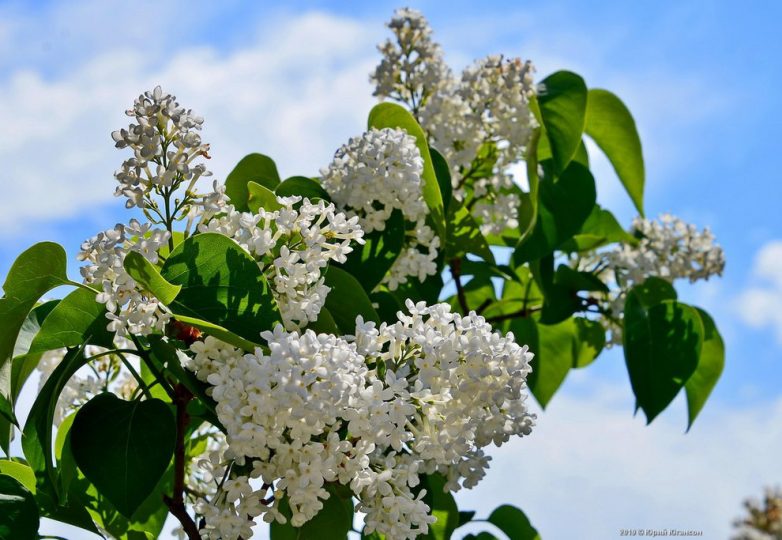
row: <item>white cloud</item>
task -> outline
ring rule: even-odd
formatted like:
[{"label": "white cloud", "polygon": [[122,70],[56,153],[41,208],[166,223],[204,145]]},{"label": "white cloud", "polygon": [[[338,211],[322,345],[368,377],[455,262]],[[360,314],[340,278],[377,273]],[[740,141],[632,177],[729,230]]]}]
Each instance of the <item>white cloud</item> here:
[{"label": "white cloud", "polygon": [[778,471],[768,466],[778,462],[778,448],[782,447],[782,399],[745,409],[725,408],[716,403],[709,403],[689,434],[684,432],[686,414],[682,403],[677,402],[650,426],[645,426],[642,418],[632,418],[633,401],[628,388],[598,383],[588,372],[579,372],[570,381],[580,388],[578,397],[569,391],[556,396],[529,438],[517,440],[493,452],[494,459],[487,478],[476,488],[460,495],[460,508],[478,510],[478,516],[486,517],[493,508],[504,503],[516,504],[525,511],[544,538],[619,538],[619,528],[674,528],[704,530],[703,538],[725,538],[729,536],[732,520],[741,514],[741,501],[746,497],[760,494],[762,486],[782,481]]},{"label": "white cloud", "polygon": [[0,160],[5,164],[2,179],[4,198],[0,229],[8,235],[24,223],[75,216],[112,199],[113,173],[125,156],[112,148],[109,132],[128,123],[122,112],[130,106],[135,95],[159,83],[179,97],[181,103],[206,117],[204,139],[212,144],[214,159],[210,165],[218,178],[223,178],[243,155],[256,150],[270,155],[277,161],[282,174],[315,174],[345,139],[361,131],[373,101],[367,75],[374,61],[374,36],[357,21],[311,12],[295,18],[271,21],[259,31],[260,39],[252,45],[224,55],[209,47],[182,49],[160,68],[151,68],[148,59],[138,51],[120,49],[106,50],[63,78],[50,80],[31,70],[17,71],[0,85],[0,116],[5,120],[0,136]]},{"label": "white cloud", "polygon": [[775,240],[767,243],[757,252],[752,271],[755,283],[747,288],[737,299],[736,304],[737,310],[744,322],[753,328],[770,328],[774,333],[779,344],[782,345],[782,284],[782,240]]}]

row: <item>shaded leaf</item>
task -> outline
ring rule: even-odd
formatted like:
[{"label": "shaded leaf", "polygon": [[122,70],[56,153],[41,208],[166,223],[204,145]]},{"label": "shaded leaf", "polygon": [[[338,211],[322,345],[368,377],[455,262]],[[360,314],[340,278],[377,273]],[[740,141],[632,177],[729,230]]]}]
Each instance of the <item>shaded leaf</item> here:
[{"label": "shaded leaf", "polygon": [[664,300],[649,307],[644,306],[634,288],[628,293],[624,313],[624,352],[631,383],[638,405],[644,412],[649,423],[666,408],[696,369],[701,352],[703,328],[699,314],[694,308],[673,300]]},{"label": "shaded leaf", "polygon": [[355,330],[356,316],[361,315],[365,321],[374,321],[379,323],[379,318],[366,292],[356,278],[339,268],[330,265],[325,274],[325,284],[331,289],[327,296],[325,306],[329,311],[340,330],[346,334],[353,334]]},{"label": "shaded leaf", "polygon": [[0,540],[35,540],[38,536],[39,519],[38,508],[32,493],[13,477],[0,473]]},{"label": "shaded leaf", "polygon": [[176,438],[176,424],[170,408],[164,402],[154,399],[127,402],[110,393],[101,393],[80,408],[74,420],[70,435],[71,449],[78,467],[103,496],[124,516],[130,518],[153,490],[168,466],[173,455]]},{"label": "shaded leaf", "polygon": [[[168,306],[175,315],[183,315],[222,327],[249,341],[256,342],[261,332],[270,329],[281,320],[278,308],[266,279],[255,260],[233,240],[216,233],[203,233],[186,240],[175,249],[162,267],[161,274],[169,283],[181,286],[181,291]],[[180,317],[176,317],[183,322],[188,322]]]},{"label": "shaded leaf", "polygon": [[514,252],[513,259],[517,265],[527,261],[533,261],[549,254],[580,230],[595,206],[596,194],[594,179],[588,169],[576,162],[572,162],[559,178],[540,182],[540,201],[537,220],[532,234],[526,242],[522,239]]},{"label": "shaded leaf", "polygon": [[347,261],[339,266],[354,276],[362,285],[366,291],[373,291],[381,282],[398,257],[403,248],[405,240],[405,221],[400,209],[395,209],[386,222],[383,230],[376,230],[364,235],[365,245],[354,244],[352,252],[347,256]]},{"label": "shaded leaf", "polygon": [[57,474],[54,469],[52,453],[52,426],[56,404],[61,392],[74,373],[85,364],[87,360],[83,355],[83,347],[76,349],[70,350],[50,375],[37,397],[31,408],[22,432],[22,447],[28,463],[35,473],[37,489],[55,497],[60,497],[60,491],[57,485]]},{"label": "shaded leaf", "polygon": [[537,99],[544,128],[550,147],[552,157],[557,172],[563,172],[576,153],[580,145],[585,124],[587,103],[587,88],[582,78],[574,73],[566,71],[558,71],[547,77],[541,83],[542,89],[539,93]]},{"label": "shaded leaf", "polygon": [[446,259],[460,258],[469,253],[477,255],[489,262],[495,262],[494,256],[486,239],[481,232],[478,224],[466,206],[454,199],[450,203],[447,221],[447,237],[445,249],[445,255]]},{"label": "shaded leaf", "polygon": [[442,199],[444,204],[444,212],[447,216],[449,210],[449,206],[452,199],[452,195],[453,187],[449,164],[442,154],[433,147],[429,147],[431,157],[433,166],[440,190]]}]

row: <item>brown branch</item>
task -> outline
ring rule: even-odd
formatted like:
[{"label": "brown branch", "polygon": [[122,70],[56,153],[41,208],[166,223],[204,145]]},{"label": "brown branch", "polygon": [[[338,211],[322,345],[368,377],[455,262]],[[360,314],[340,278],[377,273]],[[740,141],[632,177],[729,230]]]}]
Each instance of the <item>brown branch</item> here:
[{"label": "brown branch", "polygon": [[184,504],[186,459],[185,448],[185,433],[190,419],[187,410],[187,406],[193,396],[183,384],[177,384],[174,388],[175,396],[174,403],[176,407],[176,421],[177,429],[174,459],[174,483],[172,497],[164,496],[164,500],[170,511],[180,522],[189,540],[202,540],[199,530],[194,520],[188,513]]},{"label": "brown branch", "polygon": [[449,265],[450,269],[457,291],[457,295],[460,307],[465,315],[469,313],[469,309],[464,289],[461,280],[461,259],[455,258],[450,260]]}]

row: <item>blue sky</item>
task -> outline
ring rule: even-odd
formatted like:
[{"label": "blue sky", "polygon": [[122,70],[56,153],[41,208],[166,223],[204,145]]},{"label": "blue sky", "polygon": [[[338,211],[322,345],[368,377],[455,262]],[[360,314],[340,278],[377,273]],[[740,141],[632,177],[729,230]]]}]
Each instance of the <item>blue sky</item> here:
[{"label": "blue sky", "polygon": [[[782,227],[776,141],[781,121],[779,4],[766,2],[571,2],[413,2],[428,16],[451,64],[458,69],[476,57],[497,52],[533,59],[541,77],[560,68],[582,73],[590,86],[610,88],[622,97],[637,117],[647,160],[646,209],[650,216],[669,211],[713,230],[727,254],[724,278],[681,288],[683,297],[712,311],[727,341],[728,355],[724,376],[691,433],[684,435],[685,409],[678,402],[649,428],[632,416],[632,397],[620,351],[610,351],[588,370],[570,377],[530,438],[499,450],[490,478],[462,500],[483,509],[506,499],[524,506],[547,539],[574,532],[558,516],[564,506],[583,523],[585,538],[617,537],[619,526],[687,526],[706,530],[706,537],[725,537],[742,498],[782,479],[776,454],[782,447],[782,315]],[[241,155],[256,150],[276,158],[284,175],[314,173],[347,138],[360,132],[373,101],[367,75],[378,58],[373,45],[387,36],[383,23],[398,4],[387,2],[287,2],[284,7],[265,2],[113,3],[77,0],[73,2],[0,2],[0,184],[0,274],[4,274],[18,252],[39,239],[57,240],[74,256],[81,240],[128,217],[120,200],[113,198],[113,171],[124,158],[113,148],[108,134],[126,121],[122,112],[139,92],[159,83],[206,117],[205,139],[213,143],[215,176],[222,179]],[[634,212],[608,164],[595,158],[599,198],[628,225]]]}]

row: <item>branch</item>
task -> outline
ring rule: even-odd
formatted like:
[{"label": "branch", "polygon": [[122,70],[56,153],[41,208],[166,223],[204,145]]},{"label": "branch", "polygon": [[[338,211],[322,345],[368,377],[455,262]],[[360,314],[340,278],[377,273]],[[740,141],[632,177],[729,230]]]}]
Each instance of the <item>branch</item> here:
[{"label": "branch", "polygon": [[450,269],[457,291],[457,295],[460,306],[465,315],[469,313],[469,309],[464,289],[461,282],[461,259],[455,258],[450,260],[449,265]]},{"label": "branch", "polygon": [[202,540],[199,530],[194,520],[188,513],[184,504],[185,482],[185,434],[189,421],[189,416],[187,412],[187,406],[193,396],[182,384],[176,384],[174,388],[175,395],[174,400],[176,408],[176,416],[177,432],[174,459],[174,482],[172,497],[164,496],[164,500],[170,511],[180,522],[189,540]]}]

